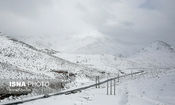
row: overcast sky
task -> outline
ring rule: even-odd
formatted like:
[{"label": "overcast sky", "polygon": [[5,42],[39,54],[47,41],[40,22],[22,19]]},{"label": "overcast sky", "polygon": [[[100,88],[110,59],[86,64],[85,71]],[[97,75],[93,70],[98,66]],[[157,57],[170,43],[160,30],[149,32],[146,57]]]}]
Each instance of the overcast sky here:
[{"label": "overcast sky", "polygon": [[155,40],[163,40],[175,45],[175,0],[0,0],[0,31],[8,34],[14,36],[20,35],[25,36],[41,36],[45,35],[48,36],[53,36],[59,38],[67,38],[76,37],[83,38],[87,36],[99,37],[102,36],[107,36],[114,39],[119,40],[130,43],[142,44],[154,41]]}]

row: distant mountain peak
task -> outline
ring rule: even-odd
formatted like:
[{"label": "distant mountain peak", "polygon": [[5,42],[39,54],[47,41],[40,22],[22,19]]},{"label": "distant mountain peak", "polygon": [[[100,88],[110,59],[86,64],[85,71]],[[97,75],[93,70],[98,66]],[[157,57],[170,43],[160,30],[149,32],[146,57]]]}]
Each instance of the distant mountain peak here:
[{"label": "distant mountain peak", "polygon": [[158,50],[156,51],[161,50],[167,51],[174,52],[174,50],[172,46],[166,42],[158,40],[153,42],[150,44],[151,45],[143,49],[145,51],[150,51],[155,50],[153,51]]},{"label": "distant mountain peak", "polygon": [[164,47],[162,46],[167,47],[171,47],[171,45],[163,41],[159,40],[156,41],[151,44],[154,45],[158,47]]}]

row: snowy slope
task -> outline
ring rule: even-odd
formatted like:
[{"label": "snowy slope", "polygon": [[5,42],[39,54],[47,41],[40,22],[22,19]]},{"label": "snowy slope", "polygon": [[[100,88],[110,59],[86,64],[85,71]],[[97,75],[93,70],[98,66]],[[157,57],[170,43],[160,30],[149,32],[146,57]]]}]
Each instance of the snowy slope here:
[{"label": "snowy slope", "polygon": [[45,75],[38,74],[26,71],[10,64],[6,63],[4,63],[0,62],[0,80],[7,79],[34,79],[36,78],[41,79],[45,78],[45,79],[49,78],[48,79],[50,78]]},{"label": "snowy slope", "polygon": [[[132,55],[137,50],[142,47],[141,45],[134,43],[128,42],[130,41],[125,41],[118,39],[111,38],[107,36],[101,35],[100,33],[96,32],[90,32],[86,34],[77,35],[79,34],[74,35],[70,35],[70,37],[63,38],[60,36],[49,35],[37,36],[30,37],[24,36],[16,36],[16,38],[36,47],[42,49],[46,48],[49,49],[53,49],[62,52],[66,53],[91,54],[100,54],[117,55],[125,55],[123,56]],[[58,38],[59,36],[59,40]]]},{"label": "snowy slope", "polygon": [[[58,36],[52,35],[48,34],[50,35],[46,35],[38,36],[40,35],[34,36],[15,36],[15,38],[19,39],[17,40],[22,40],[24,42],[29,43],[29,44],[38,48],[41,49],[47,48],[48,49],[54,49],[58,51],[65,52],[70,52],[68,53],[72,52],[71,53],[76,51],[76,50],[80,48],[88,45],[95,42],[96,41],[101,37],[101,35],[96,35],[100,33],[95,32],[90,32],[90,33],[78,35],[78,34],[75,35],[71,34],[70,37],[66,37],[64,38],[61,36],[60,35],[58,40]],[[85,37],[82,37],[83,36]]]},{"label": "snowy slope", "polygon": [[[59,59],[59,63],[61,61],[66,61],[60,58],[68,59],[66,66],[63,70],[69,70],[73,72],[78,72],[84,74],[95,75],[94,69],[89,70],[85,67],[96,68],[101,71],[113,74],[118,73],[119,70],[125,72],[131,72],[131,70],[143,70],[148,71],[146,75],[139,78],[122,80],[121,84],[117,85],[116,96],[106,96],[106,88],[96,89],[89,89],[83,92],[75,94],[52,97],[47,99],[26,103],[24,104],[48,104],[48,102],[52,102],[52,104],[66,104],[75,105],[73,104],[80,105],[105,105],[110,103],[110,105],[116,104],[125,105],[174,105],[174,100],[173,102],[175,96],[174,89],[175,74],[174,69],[175,53],[173,47],[166,43],[162,41],[156,41],[151,44],[147,47],[146,47],[136,54],[127,58],[126,57],[122,57],[104,54],[95,55],[89,54],[88,55],[82,54],[76,54],[60,53],[54,54],[58,57],[41,52],[36,49],[35,51],[45,57],[47,55],[45,60],[49,60],[47,57],[53,57],[57,60],[53,62],[58,62],[57,59]],[[79,83],[87,84],[90,81],[83,77],[81,78],[77,78],[76,77],[76,82],[68,84],[68,87],[74,87],[74,85],[77,85],[77,81],[81,81]],[[49,72],[49,70],[45,69],[37,70],[44,74]],[[57,68],[57,66],[52,67],[50,65],[46,68]],[[12,54],[5,53],[6,58]],[[13,63],[7,60],[5,61],[8,62],[12,65]],[[73,69],[68,67],[75,67],[76,70]],[[26,67],[25,69],[28,71],[31,71]],[[74,63],[69,64],[71,60]],[[70,99],[70,102],[65,100]],[[164,74],[157,74],[159,73],[166,73]],[[173,72],[169,72],[170,69]],[[19,59],[24,59],[23,57]],[[32,65],[37,65],[36,63]],[[44,62],[44,60],[40,61]],[[51,61],[53,64],[52,60]]]},{"label": "snowy slope", "polygon": [[175,103],[175,88],[174,90],[175,84],[175,70],[170,70],[172,71],[167,71],[164,73],[157,74],[157,76],[153,75],[152,77],[148,76],[151,74],[148,74],[142,75],[134,79],[125,79],[120,82],[116,87],[116,95],[106,95],[106,84],[104,85],[99,89],[94,88],[88,89],[79,93],[74,94],[66,95],[55,96],[39,100],[23,103],[23,105],[31,105],[29,104],[36,105],[47,105],[48,103],[54,105],[104,105],[174,105]]},{"label": "snowy slope", "polygon": [[60,75],[54,71],[67,71],[73,73],[77,73],[82,76],[85,75],[91,76],[90,73],[94,71],[95,72],[96,72],[95,69],[91,68],[87,68],[83,66],[79,66],[78,64],[72,63],[63,59],[49,54],[37,49],[36,48],[25,43],[5,36],[0,36],[0,62],[9,64],[10,65],[15,66],[26,72],[29,72],[35,74],[39,74],[54,78]]},{"label": "snowy slope", "polygon": [[152,43],[147,47],[143,48],[140,52],[133,56],[129,58],[128,59],[135,62],[139,63],[144,69],[144,67],[147,68],[151,67],[154,68],[174,68],[175,66],[175,51],[172,46],[171,47],[168,43],[161,41],[156,41]]},{"label": "snowy slope", "polygon": [[83,46],[84,47],[81,47],[76,50],[75,49],[75,53],[84,54],[103,54],[114,55],[118,56],[122,55],[125,56],[132,55],[135,51],[136,50],[141,47],[138,45],[123,41],[116,39],[112,39],[108,37],[99,37],[101,38],[96,38],[94,42],[88,44]]},{"label": "snowy slope", "polygon": [[[101,75],[101,74],[97,69],[85,67],[86,66],[76,64],[50,54],[55,51],[54,50],[50,52],[51,51],[45,50],[47,51],[39,50],[36,48],[21,41],[5,36],[0,36],[0,84],[0,88],[1,90],[5,89],[8,93],[9,83],[9,81],[16,81],[14,80],[27,81],[29,80],[34,81],[49,81],[49,87],[42,89],[44,88],[38,88],[32,87],[32,91],[29,91],[29,93],[37,95],[60,91],[60,88],[69,88],[72,86],[67,86],[66,84],[71,82],[75,87],[79,84],[83,83],[85,81],[83,80],[90,81],[94,78],[91,78],[97,75]],[[5,91],[0,91],[0,95],[1,94]],[[59,85],[61,81],[62,85]],[[19,94],[23,94],[21,93],[19,92]]]},{"label": "snowy slope", "polygon": [[160,41],[156,41],[152,43],[149,46],[142,49],[137,53],[129,57],[116,56],[105,54],[77,54],[61,53],[57,53],[56,56],[69,60],[69,61],[90,67],[92,67],[97,68],[103,71],[109,71],[107,72],[117,73],[118,71],[119,70],[125,72],[131,72],[131,70],[138,70],[150,68],[154,69],[159,68],[174,68],[175,66],[175,52],[173,48],[168,44],[166,42]]},{"label": "snowy slope", "polygon": [[77,54],[71,54],[63,53],[59,53],[57,54],[56,55],[56,56],[66,59],[70,61],[78,64],[83,65],[90,67],[96,68],[103,71],[110,71],[112,72],[113,70],[113,73],[116,69],[115,70],[116,64],[115,66],[116,62],[116,58],[117,59],[119,58],[111,55],[91,55],[87,54],[89,55]]},{"label": "snowy slope", "polygon": [[127,68],[134,67],[136,67],[138,64],[132,61],[130,61],[126,58],[124,57],[120,57],[111,55],[103,54],[93,54],[95,55],[89,54],[77,54],[61,53],[57,53],[56,56],[63,58],[70,61],[78,64],[88,66],[86,67],[91,67],[96,68],[104,72],[111,73],[118,73],[118,71],[120,71],[127,72]]}]

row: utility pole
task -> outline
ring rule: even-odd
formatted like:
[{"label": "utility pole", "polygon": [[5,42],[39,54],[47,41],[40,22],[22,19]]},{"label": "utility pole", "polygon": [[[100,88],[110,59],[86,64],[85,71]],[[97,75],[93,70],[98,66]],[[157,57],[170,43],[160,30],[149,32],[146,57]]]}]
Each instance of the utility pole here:
[{"label": "utility pole", "polygon": [[133,79],[133,73],[131,69],[131,79]]},{"label": "utility pole", "polygon": [[109,92],[109,82],[107,80],[107,95],[109,95],[108,90]]},{"label": "utility pole", "polygon": [[118,72],[118,83],[119,81],[119,70]]},{"label": "utility pole", "polygon": [[[100,83],[100,77],[98,75],[98,83]],[[98,84],[98,88],[100,88],[100,84]]]},{"label": "utility pole", "polygon": [[96,76],[95,80],[96,82],[96,88],[100,88],[100,84],[98,83],[100,83],[99,76]]},{"label": "utility pole", "polygon": [[112,79],[110,82],[110,95],[112,95]]},{"label": "utility pole", "polygon": [[116,95],[115,91],[116,89],[116,80],[114,78],[114,95]]},{"label": "utility pole", "polygon": [[97,75],[95,79],[96,83],[96,89],[97,87]]}]

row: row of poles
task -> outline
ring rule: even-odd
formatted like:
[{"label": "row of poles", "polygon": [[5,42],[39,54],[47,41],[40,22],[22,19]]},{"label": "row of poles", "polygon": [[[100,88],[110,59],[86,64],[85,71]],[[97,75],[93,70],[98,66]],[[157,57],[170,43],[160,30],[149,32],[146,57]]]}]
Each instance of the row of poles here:
[{"label": "row of poles", "polygon": [[[108,81],[107,82],[107,95],[116,95],[116,79]],[[117,82],[119,82],[119,76],[117,79]]]},{"label": "row of poles", "polygon": [[[107,89],[107,95],[116,95],[116,79],[112,79],[108,81],[107,80],[107,87],[106,85]],[[96,88],[100,88],[100,83],[99,85],[100,81],[100,77],[98,76],[96,76]],[[117,81],[119,84],[120,75],[119,77],[119,73],[118,71]],[[131,78],[133,78],[133,73],[131,70]],[[106,79],[108,80],[108,78]]]},{"label": "row of poles", "polygon": [[[116,95],[116,79],[112,79],[114,80],[107,81],[107,95]],[[96,76],[96,81],[95,79],[97,86],[96,84],[96,88],[100,88],[100,83],[99,85],[100,81],[100,77],[98,76]],[[117,82],[119,82],[119,73],[118,75]]]}]

